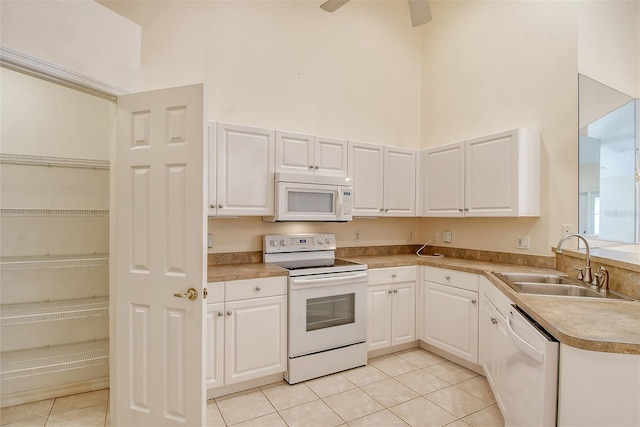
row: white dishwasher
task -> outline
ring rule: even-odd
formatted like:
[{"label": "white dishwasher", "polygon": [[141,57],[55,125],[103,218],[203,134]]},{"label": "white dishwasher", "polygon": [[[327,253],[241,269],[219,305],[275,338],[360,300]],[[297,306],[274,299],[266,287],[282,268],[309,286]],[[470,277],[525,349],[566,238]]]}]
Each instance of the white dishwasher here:
[{"label": "white dishwasher", "polygon": [[516,306],[512,305],[509,310],[507,321],[507,338],[502,359],[499,363],[504,371],[499,374],[503,382],[501,386],[504,407],[505,427],[516,426],[523,427],[527,426],[538,427],[556,426],[557,410],[558,368],[559,343]]}]

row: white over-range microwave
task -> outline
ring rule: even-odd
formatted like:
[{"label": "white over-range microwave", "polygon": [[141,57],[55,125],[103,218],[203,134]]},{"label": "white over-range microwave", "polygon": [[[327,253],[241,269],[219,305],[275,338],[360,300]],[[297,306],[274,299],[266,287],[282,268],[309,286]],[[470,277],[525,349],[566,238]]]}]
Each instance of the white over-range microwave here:
[{"label": "white over-range microwave", "polygon": [[313,221],[344,222],[352,220],[352,201],[353,189],[351,185],[351,178],[285,173],[276,173],[275,180],[275,213],[273,217],[262,217],[266,221],[276,222],[289,221]]}]

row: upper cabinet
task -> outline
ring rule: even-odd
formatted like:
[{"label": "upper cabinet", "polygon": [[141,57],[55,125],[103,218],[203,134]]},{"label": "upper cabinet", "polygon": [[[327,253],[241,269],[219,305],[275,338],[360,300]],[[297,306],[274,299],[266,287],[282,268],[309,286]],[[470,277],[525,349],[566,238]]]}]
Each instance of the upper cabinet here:
[{"label": "upper cabinet", "polygon": [[231,124],[209,122],[210,155],[209,164],[209,216],[261,216],[274,214],[274,150],[275,132],[271,130]]},{"label": "upper cabinet", "polygon": [[341,176],[347,176],[347,141],[345,140],[290,132],[276,131],[276,146],[275,150],[276,162],[276,171]]},{"label": "upper cabinet", "polygon": [[540,216],[540,137],[538,131],[521,128],[422,151],[423,216],[450,217],[463,217]]},{"label": "upper cabinet", "polygon": [[354,195],[352,212],[354,216],[416,216],[416,151],[411,149],[385,146],[370,143],[349,141],[349,176],[353,179]]}]

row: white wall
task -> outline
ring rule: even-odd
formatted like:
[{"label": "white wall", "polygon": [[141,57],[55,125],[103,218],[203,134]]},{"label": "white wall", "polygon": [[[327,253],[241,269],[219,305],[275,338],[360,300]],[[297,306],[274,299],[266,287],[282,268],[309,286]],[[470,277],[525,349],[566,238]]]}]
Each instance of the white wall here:
[{"label": "white wall", "polygon": [[434,146],[466,139],[516,127],[531,127],[541,131],[542,145],[541,217],[537,219],[430,219],[425,222],[423,232],[427,235],[446,229],[453,230],[453,246],[513,252],[521,252],[515,248],[517,236],[531,236],[531,249],[521,253],[548,255],[560,237],[561,224],[573,224],[577,230],[577,18],[575,2],[519,1],[434,1],[432,5],[433,21],[424,28],[422,54],[422,146]]}]

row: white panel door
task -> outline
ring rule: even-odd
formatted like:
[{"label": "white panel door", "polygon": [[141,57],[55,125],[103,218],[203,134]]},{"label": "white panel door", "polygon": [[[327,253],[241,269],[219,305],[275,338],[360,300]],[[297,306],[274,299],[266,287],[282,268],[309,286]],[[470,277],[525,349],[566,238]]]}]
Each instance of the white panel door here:
[{"label": "white panel door", "polygon": [[371,285],[367,287],[368,299],[368,317],[367,326],[368,330],[367,337],[368,351],[389,347],[391,344],[391,320],[392,316],[391,311],[392,304],[391,299],[392,292],[391,285],[385,284],[379,285]]},{"label": "white panel door", "polygon": [[473,363],[478,363],[478,308],[477,299],[479,293],[425,281],[424,286],[425,309],[423,330],[424,341]]},{"label": "white panel door", "polygon": [[225,329],[225,385],[228,385],[277,373],[284,372],[287,368],[287,296],[282,296],[268,297],[228,302],[224,305],[226,310]]},{"label": "white panel door", "polygon": [[275,156],[276,171],[280,172],[313,173],[314,169],[313,163],[314,153],[314,139],[313,135],[302,134],[282,131],[276,131]]},{"label": "white panel door", "polygon": [[271,130],[223,123],[218,123],[216,144],[217,148],[216,170],[217,184],[217,215],[266,216],[274,214],[274,180],[275,132]]},{"label": "white panel door", "polygon": [[[115,192],[112,199],[111,294],[112,321],[111,334],[111,424],[116,425],[205,425],[205,356],[203,351],[205,302],[202,296],[206,280],[206,166],[208,150],[204,140],[205,133],[203,84],[122,96],[118,98],[118,127],[115,154],[114,182]],[[195,299],[174,296],[186,293],[191,287],[195,293]]]},{"label": "white panel door", "polygon": [[381,216],[383,211],[384,163],[384,146],[369,143],[349,141],[349,145],[348,164],[349,162],[348,172],[353,181],[353,207],[352,212],[353,216]]},{"label": "white panel door", "polygon": [[384,162],[384,216],[415,216],[416,212],[416,151],[411,149],[407,149],[395,147],[385,147]]},{"label": "white panel door", "polygon": [[415,296],[416,292],[416,283],[415,282],[406,282],[393,284],[392,313],[392,345],[397,345],[412,342],[416,340],[416,320],[415,311],[416,300]]},{"label": "white panel door", "polygon": [[457,143],[422,151],[423,195],[423,216],[456,217],[464,216],[464,143]]},{"label": "white panel door", "polygon": [[466,216],[518,216],[518,156],[517,129],[467,141],[465,149],[466,164],[465,189]]},{"label": "white panel door", "polygon": [[324,175],[347,176],[348,157],[347,153],[348,145],[346,140],[315,136],[314,162],[313,166],[315,171]]}]

